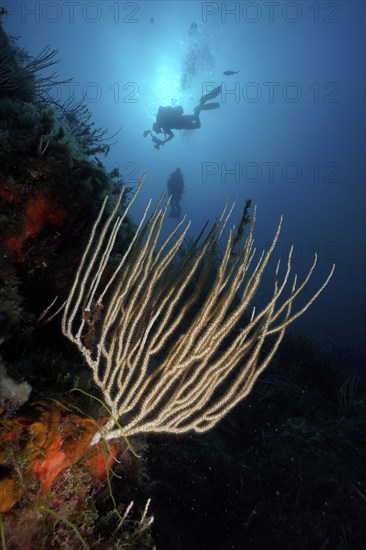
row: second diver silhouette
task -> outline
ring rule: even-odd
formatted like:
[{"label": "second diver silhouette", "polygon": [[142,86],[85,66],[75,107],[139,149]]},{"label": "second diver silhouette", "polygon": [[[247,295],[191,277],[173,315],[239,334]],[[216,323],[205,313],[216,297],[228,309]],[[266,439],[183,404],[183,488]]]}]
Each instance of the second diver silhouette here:
[{"label": "second diver silhouette", "polygon": [[171,208],[169,216],[179,220],[181,211],[180,203],[184,189],[184,181],[182,172],[180,167],[177,167],[175,171],[171,173],[167,182],[167,186],[168,192],[171,197],[170,204]]},{"label": "second diver silhouette", "polygon": [[194,110],[194,115],[184,115],[182,106],[170,107],[172,106],[164,107],[160,106],[157,115],[156,120],[152,128],[155,133],[159,134],[164,133],[164,141],[158,138],[149,130],[145,130],[143,135],[145,137],[150,134],[155,148],[158,149],[163,145],[174,138],[174,134],[171,129],[184,130],[191,130],[200,128],[201,124],[199,116],[202,110],[210,110],[218,108],[221,104],[217,103],[208,103],[206,102],[218,96],[221,92],[221,85],[201,97],[199,104]]}]

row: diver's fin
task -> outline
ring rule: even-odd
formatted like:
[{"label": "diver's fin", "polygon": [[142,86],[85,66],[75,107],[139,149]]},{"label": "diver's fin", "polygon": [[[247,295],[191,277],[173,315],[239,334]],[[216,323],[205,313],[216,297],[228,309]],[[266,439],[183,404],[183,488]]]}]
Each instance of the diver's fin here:
[{"label": "diver's fin", "polygon": [[219,95],[221,93],[222,85],[221,85],[217,87],[210,92],[206,94],[200,98],[200,103],[204,103],[209,100],[213,99]]},{"label": "diver's fin", "polygon": [[218,109],[216,108],[220,107],[220,103],[214,102],[216,103],[208,103],[200,105],[200,110],[207,110]]}]

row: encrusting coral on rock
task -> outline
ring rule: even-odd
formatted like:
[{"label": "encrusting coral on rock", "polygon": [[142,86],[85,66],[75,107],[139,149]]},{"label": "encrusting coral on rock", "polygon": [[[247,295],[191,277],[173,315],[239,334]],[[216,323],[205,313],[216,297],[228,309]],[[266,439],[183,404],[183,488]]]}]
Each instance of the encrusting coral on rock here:
[{"label": "encrusting coral on rock", "polygon": [[[109,149],[105,131],[95,127],[86,105],[66,101],[62,105],[53,100],[49,92],[56,81],[56,73],[44,76],[44,72],[55,64],[56,52],[47,47],[35,59],[19,47],[16,40],[7,35],[0,21],[0,339],[3,364],[1,368],[0,481],[0,518],[2,538],[8,548],[75,548],[82,542],[83,547],[94,546],[98,539],[100,549],[110,547],[111,541],[126,544],[129,539],[140,548],[151,548],[147,516],[140,513],[148,497],[137,498],[139,505],[131,512],[131,500],[141,482],[143,468],[140,460],[127,450],[128,443],[89,445],[98,427],[96,421],[80,411],[67,392],[82,381],[80,363],[72,352],[63,346],[59,324],[52,316],[61,306],[80,258],[83,244],[104,197],[120,185],[119,171],[107,172],[97,155],[105,155]],[[135,226],[126,218],[120,240],[129,239]],[[118,483],[124,484],[117,501],[113,497]],[[101,413],[94,408],[93,413],[104,423]],[[93,408],[85,402],[85,410]]]}]

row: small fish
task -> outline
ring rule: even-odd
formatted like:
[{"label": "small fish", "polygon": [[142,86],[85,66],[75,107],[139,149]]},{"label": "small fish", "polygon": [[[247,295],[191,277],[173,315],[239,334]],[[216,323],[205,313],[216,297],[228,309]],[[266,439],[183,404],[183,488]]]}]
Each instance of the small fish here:
[{"label": "small fish", "polygon": [[230,70],[223,72],[223,74],[228,76],[231,75],[239,73],[239,71],[233,71]]}]

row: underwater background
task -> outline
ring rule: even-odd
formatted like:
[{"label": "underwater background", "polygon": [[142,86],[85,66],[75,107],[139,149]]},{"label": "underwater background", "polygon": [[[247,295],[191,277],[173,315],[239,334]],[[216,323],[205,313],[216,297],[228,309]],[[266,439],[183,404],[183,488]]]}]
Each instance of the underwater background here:
[{"label": "underwater background", "polygon": [[[0,117],[0,330],[0,374],[24,399],[0,396],[4,419],[0,427],[0,532],[3,548],[110,548],[182,550],[300,549],[317,548],[345,550],[364,548],[366,492],[365,331],[366,327],[365,64],[365,3],[357,1],[317,2],[77,1],[2,1],[1,26],[25,55],[0,52]],[[249,396],[213,430],[205,434],[165,435],[132,438],[133,455],[123,439],[88,456],[93,417],[103,414],[87,396],[68,392],[77,389],[96,395],[90,373],[77,353],[60,333],[60,315],[50,320],[47,308],[59,294],[58,307],[67,294],[92,223],[106,193],[117,196],[123,182],[134,190],[146,171],[147,177],[119,238],[122,249],[129,241],[150,197],[157,201],[178,166],[185,177],[179,215],[192,221],[187,240],[195,239],[208,219],[212,225],[227,202],[237,201],[230,222],[239,224],[247,199],[257,206],[254,240],[258,252],[271,244],[281,214],[284,218],[280,238],[253,304],[259,310],[271,295],[276,264],[281,259],[283,270],[290,248],[294,247],[292,269],[303,280],[317,252],[319,261],[300,305],[317,292],[335,263],[335,272],[327,288],[304,315],[289,328],[280,350]],[[220,85],[219,108],[200,112],[201,128],[194,130],[173,130],[175,138],[156,150],[150,134],[159,106],[182,106],[185,114],[192,114],[201,97]],[[35,94],[28,72],[19,89],[1,88],[15,59],[15,73],[48,46],[57,50],[58,65],[45,68],[46,93]],[[169,235],[178,219],[167,215],[161,237]],[[87,106],[88,116],[81,108],[69,117],[73,105]],[[50,144],[39,136],[51,135]],[[48,88],[47,77],[56,83]]]},{"label": "underwater background", "polygon": [[[74,6],[47,2],[4,2],[9,14],[5,22],[8,32],[21,37],[22,46],[35,56],[48,44],[59,51],[60,64],[56,67],[61,79],[74,77],[73,84],[57,87],[58,100],[66,100],[72,94],[77,101],[84,98],[96,124],[116,134],[105,164],[110,168],[118,166],[128,185],[135,186],[146,170],[148,177],[133,215],[137,221],[149,197],[157,198],[166,188],[167,178],[178,166],[182,169],[185,185],[181,209],[192,222],[190,234],[197,235],[206,220],[213,221],[222,210],[225,200],[237,197],[236,223],[246,197],[258,206],[255,238],[257,247],[262,248],[271,239],[280,216],[284,214],[284,223],[274,260],[287,257],[289,246],[294,243],[294,270],[301,275],[313,260],[314,251],[319,254],[319,265],[313,280],[315,289],[334,263],[336,272],[331,284],[312,309],[298,322],[315,341],[328,348],[337,345],[354,349],[365,357],[365,135],[364,6],[362,2],[311,3],[307,2],[272,4],[237,2],[220,3],[210,2],[150,2],[81,2]],[[152,126],[159,106],[182,105],[186,114],[191,114],[203,93],[223,84],[219,110],[201,112],[201,128],[195,131],[176,131],[174,140],[157,150],[143,132]],[[229,70],[240,72],[229,77],[222,74]],[[189,32],[193,22],[197,25],[195,32]]]}]

